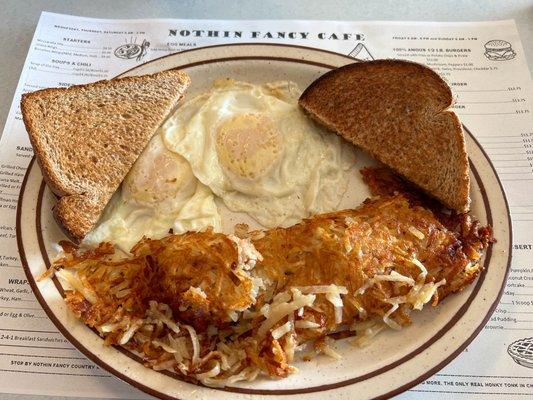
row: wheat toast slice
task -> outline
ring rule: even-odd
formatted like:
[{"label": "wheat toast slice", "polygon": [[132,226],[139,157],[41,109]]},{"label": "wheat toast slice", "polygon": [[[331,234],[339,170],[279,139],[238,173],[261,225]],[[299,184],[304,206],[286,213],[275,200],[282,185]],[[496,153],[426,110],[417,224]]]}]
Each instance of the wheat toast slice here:
[{"label": "wheat toast slice", "polygon": [[436,72],[421,64],[398,60],[376,60],[350,64],[326,73],[311,84],[302,94],[299,100],[300,106],[314,119],[342,137],[363,149],[450,208],[460,212],[467,212],[470,206],[468,160],[462,126],[456,114],[448,109],[453,103],[452,93],[448,85]]},{"label": "wheat toast slice", "polygon": [[72,239],[79,241],[93,228],[107,203],[157,129],[178,104],[190,82],[188,75],[178,70],[169,70],[149,75],[120,78],[64,88],[45,89],[22,95],[21,107],[23,119],[44,178],[50,188],[60,198],[52,211],[57,221]]}]

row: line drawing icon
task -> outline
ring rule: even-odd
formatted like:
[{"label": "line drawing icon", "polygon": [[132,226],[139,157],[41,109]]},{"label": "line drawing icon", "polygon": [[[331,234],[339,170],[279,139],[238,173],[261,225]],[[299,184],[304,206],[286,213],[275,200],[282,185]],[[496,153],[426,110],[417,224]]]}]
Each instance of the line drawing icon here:
[{"label": "line drawing icon", "polygon": [[374,58],[371,54],[366,46],[362,43],[358,43],[349,53],[348,56],[362,60],[367,61],[374,60]]},{"label": "line drawing icon", "polygon": [[507,349],[508,353],[513,359],[516,363],[522,366],[529,368],[533,368],[533,337],[529,337],[518,340],[510,344]]},{"label": "line drawing icon", "polygon": [[514,59],[517,53],[512,49],[511,43],[503,40],[491,40],[484,44],[485,53],[484,54],[487,59],[495,61],[504,61]]},{"label": "line drawing icon", "polygon": [[141,61],[145,56],[151,43],[144,39],[141,44],[136,43],[136,41],[131,40],[131,41],[119,46],[114,50],[114,54],[117,58],[126,59],[131,59],[135,58],[137,61]]}]

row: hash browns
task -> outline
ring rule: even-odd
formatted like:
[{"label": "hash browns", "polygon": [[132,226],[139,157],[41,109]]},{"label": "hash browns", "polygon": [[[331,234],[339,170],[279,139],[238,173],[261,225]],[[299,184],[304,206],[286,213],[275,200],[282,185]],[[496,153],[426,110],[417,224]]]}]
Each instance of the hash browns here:
[{"label": "hash browns", "polygon": [[69,282],[73,289],[66,292],[66,299],[70,308],[84,323],[98,331],[107,344],[123,345],[140,355],[148,367],[166,369],[208,385],[224,385],[240,380],[252,380],[260,374],[282,378],[296,370],[292,364],[296,355],[310,342],[316,352],[337,356],[328,344],[332,333],[345,332],[356,334],[355,343],[362,344],[385,327],[400,329],[411,322],[410,313],[430,302],[435,306],[446,296],[463,288],[474,280],[481,270],[479,261],[492,239],[491,229],[482,226],[467,214],[446,214],[399,181],[393,186],[385,183],[395,177],[386,171],[367,169],[362,174],[378,198],[366,201],[359,208],[315,216],[291,227],[248,232],[240,226],[238,237],[208,231],[169,236],[160,240],[142,239],[131,251],[132,257],[114,259],[112,245],[104,243],[94,250],[83,252],[70,246],[64,246],[65,255],[54,263],[57,275]]}]

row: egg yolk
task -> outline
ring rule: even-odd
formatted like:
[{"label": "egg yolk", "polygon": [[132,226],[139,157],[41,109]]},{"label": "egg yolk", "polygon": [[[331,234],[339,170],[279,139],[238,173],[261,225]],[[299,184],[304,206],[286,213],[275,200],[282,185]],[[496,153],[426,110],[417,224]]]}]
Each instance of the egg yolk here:
[{"label": "egg yolk", "polygon": [[276,164],[280,160],[282,146],[280,133],[271,119],[263,114],[238,114],[223,120],[217,128],[216,137],[216,151],[221,165],[231,172],[243,178],[251,180],[256,180],[267,174]]},{"label": "egg yolk", "polygon": [[154,204],[159,203],[167,199],[175,198],[178,194],[183,195],[191,194],[194,190],[194,186],[195,179],[189,164],[183,157],[163,148],[158,151],[150,152],[146,152],[137,160],[132,169],[126,177],[123,184],[123,194],[125,198],[131,198],[141,203],[150,204]]}]

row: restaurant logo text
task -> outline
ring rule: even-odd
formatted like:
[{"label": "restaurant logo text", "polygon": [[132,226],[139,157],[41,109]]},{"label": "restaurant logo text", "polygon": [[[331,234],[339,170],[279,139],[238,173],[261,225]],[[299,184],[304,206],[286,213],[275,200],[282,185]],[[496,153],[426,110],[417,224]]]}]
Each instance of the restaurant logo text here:
[{"label": "restaurant logo text", "polygon": [[292,32],[278,31],[274,32],[268,31],[228,31],[192,29],[169,29],[168,36],[172,37],[209,38],[260,39],[258,40],[277,39],[297,39],[304,40],[309,39],[332,40],[349,40],[364,41],[366,36],[362,33],[342,32],[321,32],[317,33],[303,32]]}]

